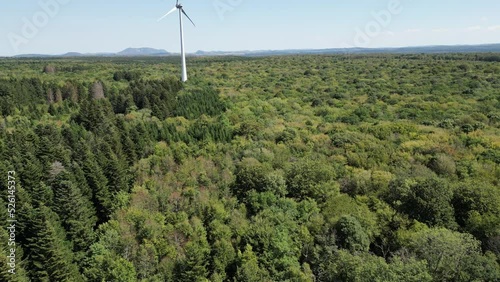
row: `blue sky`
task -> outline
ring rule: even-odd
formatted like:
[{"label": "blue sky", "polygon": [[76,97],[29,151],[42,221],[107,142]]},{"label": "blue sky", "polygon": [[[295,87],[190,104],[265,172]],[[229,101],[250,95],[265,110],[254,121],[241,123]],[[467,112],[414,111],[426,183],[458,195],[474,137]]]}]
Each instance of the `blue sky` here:
[{"label": "blue sky", "polygon": [[[182,0],[185,10],[198,26],[185,25],[186,47],[189,52],[200,50],[253,50],[352,47],[390,47],[401,46],[500,43],[500,1],[496,0],[341,0]],[[161,22],[156,20],[174,6],[175,0],[151,0],[147,1],[131,0],[1,0],[0,5],[0,56],[31,53],[60,54],[71,51],[80,52],[116,52],[128,47],[147,47],[160,48],[179,53],[179,32],[177,15],[172,15]]]}]

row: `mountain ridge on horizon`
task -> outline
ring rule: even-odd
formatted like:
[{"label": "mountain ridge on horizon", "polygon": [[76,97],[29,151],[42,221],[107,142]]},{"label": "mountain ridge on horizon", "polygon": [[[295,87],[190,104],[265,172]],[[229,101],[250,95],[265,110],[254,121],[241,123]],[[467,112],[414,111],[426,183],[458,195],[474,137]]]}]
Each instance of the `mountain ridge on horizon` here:
[{"label": "mountain ridge on horizon", "polygon": [[[200,50],[187,54],[191,56],[261,56],[305,54],[373,54],[377,53],[394,54],[409,54],[424,53],[428,54],[447,53],[500,53],[500,43],[494,43],[492,44],[462,45],[439,45],[419,46],[397,47],[388,47],[366,48],[362,47],[342,48],[308,49],[260,50],[222,51],[204,51]],[[44,58],[79,57],[144,57],[167,56],[176,56],[180,54],[169,52],[164,49],[157,49],[149,47],[144,47],[136,48],[130,47],[118,52],[107,52],[91,53],[69,52],[59,55],[37,54],[22,54],[3,58],[30,58],[35,57]]]}]

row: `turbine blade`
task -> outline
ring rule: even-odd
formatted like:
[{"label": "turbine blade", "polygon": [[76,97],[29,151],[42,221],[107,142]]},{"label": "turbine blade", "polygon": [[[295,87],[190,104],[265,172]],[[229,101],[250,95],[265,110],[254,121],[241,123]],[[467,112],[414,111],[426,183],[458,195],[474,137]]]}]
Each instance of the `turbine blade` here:
[{"label": "turbine blade", "polygon": [[195,26],[196,28],[196,25],[194,23],[187,14],[184,10],[185,9],[181,9],[182,13],[190,20],[194,27]]},{"label": "turbine blade", "polygon": [[175,7],[166,14],[160,18],[159,17],[158,22],[162,20],[170,14],[174,12],[175,10],[176,12],[177,7]]}]

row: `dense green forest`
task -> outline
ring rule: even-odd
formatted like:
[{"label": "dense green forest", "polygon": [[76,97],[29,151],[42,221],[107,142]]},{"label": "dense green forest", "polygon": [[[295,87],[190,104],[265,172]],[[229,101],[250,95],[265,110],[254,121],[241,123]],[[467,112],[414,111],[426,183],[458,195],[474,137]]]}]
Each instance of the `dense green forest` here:
[{"label": "dense green forest", "polygon": [[[0,64],[0,188],[0,219],[8,226],[8,171],[15,171],[16,275],[9,273],[8,259],[1,259],[0,281],[389,281],[500,281],[500,65],[495,54],[434,55],[363,55],[189,58],[191,80],[182,85],[177,77],[180,67],[174,58],[1,59]],[[0,229],[0,257],[6,258],[11,252],[9,228]]]}]

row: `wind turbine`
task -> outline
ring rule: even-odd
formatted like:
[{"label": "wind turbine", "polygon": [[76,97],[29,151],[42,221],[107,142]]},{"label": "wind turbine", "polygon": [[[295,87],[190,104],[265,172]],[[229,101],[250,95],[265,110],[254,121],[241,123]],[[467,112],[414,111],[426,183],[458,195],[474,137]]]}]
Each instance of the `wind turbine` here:
[{"label": "wind turbine", "polygon": [[175,7],[159,19],[158,18],[158,22],[162,20],[169,15],[177,10],[178,10],[179,14],[180,26],[180,32],[181,48],[181,52],[182,74],[182,82],[183,82],[187,81],[188,77],[187,78],[186,57],[184,43],[183,24],[183,20],[182,15],[186,16],[189,21],[195,26],[194,22],[192,21],[184,10],[182,4],[179,4],[179,0],[177,0]]}]

